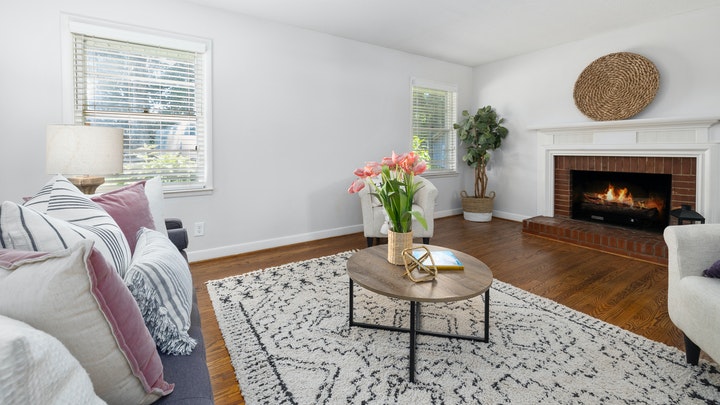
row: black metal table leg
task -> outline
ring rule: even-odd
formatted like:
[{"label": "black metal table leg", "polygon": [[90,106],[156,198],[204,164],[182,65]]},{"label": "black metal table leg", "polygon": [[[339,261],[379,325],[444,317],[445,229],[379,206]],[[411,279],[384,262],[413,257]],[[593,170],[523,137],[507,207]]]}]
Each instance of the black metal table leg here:
[{"label": "black metal table leg", "polygon": [[422,329],[422,320],[421,307],[421,303],[418,301],[415,302],[416,308],[416,331],[421,331]]},{"label": "black metal table leg", "polygon": [[350,326],[354,326],[353,316],[354,298],[354,290],[353,286],[354,284],[352,279],[349,279],[349,324]]},{"label": "black metal table leg", "polygon": [[489,322],[490,300],[490,290],[488,287],[488,289],[485,293],[485,303],[484,326],[484,341],[485,343],[489,342]]},{"label": "black metal table leg", "polygon": [[409,381],[414,384],[415,381],[415,358],[416,342],[417,310],[415,301],[410,301],[410,345],[409,368]]}]

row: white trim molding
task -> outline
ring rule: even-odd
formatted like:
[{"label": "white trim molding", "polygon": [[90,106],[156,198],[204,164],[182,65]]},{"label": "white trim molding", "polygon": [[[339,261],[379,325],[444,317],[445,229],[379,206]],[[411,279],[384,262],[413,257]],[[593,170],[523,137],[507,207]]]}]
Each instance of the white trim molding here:
[{"label": "white trim molding", "polygon": [[554,156],[602,156],[692,157],[696,158],[696,210],[706,217],[706,223],[720,223],[720,140],[713,138],[710,128],[720,121],[720,117],[680,118],[590,122],[530,127],[538,133],[538,163],[537,214],[552,217],[554,213]]}]

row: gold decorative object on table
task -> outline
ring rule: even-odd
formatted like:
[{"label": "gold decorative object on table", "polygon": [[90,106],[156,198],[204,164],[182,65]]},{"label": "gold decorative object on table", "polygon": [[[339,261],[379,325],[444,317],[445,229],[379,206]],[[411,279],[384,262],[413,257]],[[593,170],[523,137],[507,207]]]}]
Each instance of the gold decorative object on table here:
[{"label": "gold decorative object on table", "polygon": [[[423,245],[415,248],[407,248],[402,251],[402,256],[406,270],[404,275],[414,282],[425,282],[434,280],[437,275],[438,271],[437,267],[429,249]],[[424,250],[424,253],[421,253],[417,258],[412,252],[416,250]],[[431,265],[426,265],[422,263],[427,259],[430,260]]]},{"label": "gold decorative object on table", "polygon": [[581,112],[590,118],[599,121],[627,119],[637,114],[653,101],[659,86],[659,72],[651,61],[640,55],[628,52],[620,52],[606,55],[597,59],[585,68],[576,81],[573,94],[576,105]]}]

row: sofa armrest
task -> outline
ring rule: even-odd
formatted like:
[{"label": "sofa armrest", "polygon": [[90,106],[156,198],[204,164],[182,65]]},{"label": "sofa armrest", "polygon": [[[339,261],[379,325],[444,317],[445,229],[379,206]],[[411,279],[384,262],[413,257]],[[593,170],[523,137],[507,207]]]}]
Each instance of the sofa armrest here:
[{"label": "sofa armrest", "polygon": [[169,218],[165,220],[168,236],[172,243],[177,247],[180,252],[184,251],[188,247],[189,243],[188,239],[187,230],[184,228],[181,220],[176,218]]},{"label": "sofa armrest", "polygon": [[695,224],[691,225],[680,225],[668,226],[664,232],[664,238],[668,246],[668,267],[671,283],[675,277],[682,278],[688,276],[702,276],[702,272],[720,258],[720,224]]},{"label": "sofa armrest", "polygon": [[165,220],[165,224],[167,229],[179,229],[183,228],[183,224],[181,219],[177,218],[166,218]]}]

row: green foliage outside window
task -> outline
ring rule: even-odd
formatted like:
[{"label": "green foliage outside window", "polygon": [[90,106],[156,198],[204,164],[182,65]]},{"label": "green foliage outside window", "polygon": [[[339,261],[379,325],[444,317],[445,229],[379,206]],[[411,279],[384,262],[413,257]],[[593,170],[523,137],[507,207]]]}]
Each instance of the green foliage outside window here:
[{"label": "green foliage outside window", "polygon": [[413,135],[412,150],[415,151],[420,158],[427,162],[431,162],[429,150],[427,146],[427,142],[417,135]]}]

